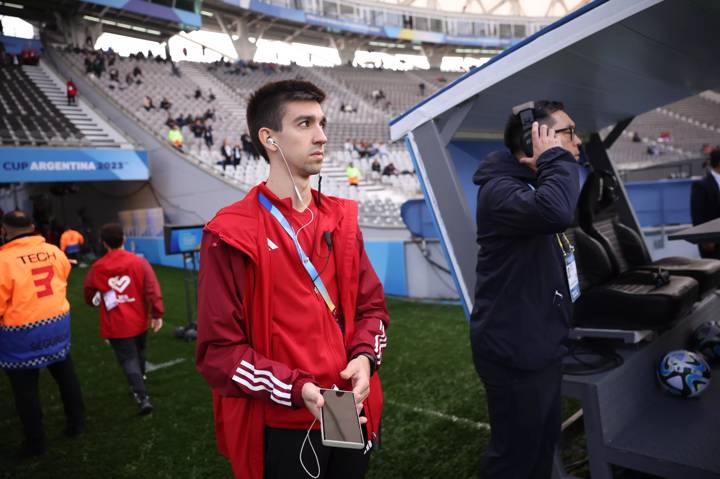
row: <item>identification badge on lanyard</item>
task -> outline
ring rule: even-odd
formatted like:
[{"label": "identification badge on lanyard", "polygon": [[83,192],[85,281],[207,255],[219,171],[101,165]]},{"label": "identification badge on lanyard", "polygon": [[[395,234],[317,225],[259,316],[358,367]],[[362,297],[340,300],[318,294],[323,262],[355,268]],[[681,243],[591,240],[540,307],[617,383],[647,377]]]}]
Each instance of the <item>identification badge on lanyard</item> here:
[{"label": "identification badge on lanyard", "polygon": [[569,290],[571,295],[571,299],[573,303],[579,298],[581,294],[575,258],[573,253],[571,251],[570,253],[564,254],[567,276]]}]

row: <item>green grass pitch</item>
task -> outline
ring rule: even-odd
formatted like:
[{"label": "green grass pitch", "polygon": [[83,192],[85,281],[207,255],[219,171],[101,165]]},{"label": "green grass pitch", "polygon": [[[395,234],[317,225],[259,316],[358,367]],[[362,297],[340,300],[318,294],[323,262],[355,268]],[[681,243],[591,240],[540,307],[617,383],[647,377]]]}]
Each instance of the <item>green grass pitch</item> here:
[{"label": "green grass pitch", "polygon": [[[56,386],[45,369],[41,374],[41,392],[46,432],[49,440],[49,454],[42,459],[17,462],[12,457],[23,438],[6,376],[0,373],[0,478],[26,479],[51,478],[230,478],[229,464],[216,453],[213,429],[210,390],[194,367],[194,344],[181,341],[171,336],[174,328],[186,323],[183,271],[156,266],[166,305],[165,327],[157,334],[148,333],[147,360],[155,364],[181,359],[180,363],[148,373],[147,388],[156,409],[150,416],[139,418],[127,384],[110,348],[98,334],[98,312],[82,301],[82,281],[86,270],[73,270],[69,285],[73,330],[72,354],[83,390],[87,411],[87,431],[81,438],[67,439],[62,436],[64,417]],[[418,303],[388,297],[387,302],[391,315],[388,346],[381,371],[386,402],[383,424],[382,450],[374,453],[368,479],[430,478],[474,478],[489,437],[484,392],[472,366],[466,321],[460,306]]]}]

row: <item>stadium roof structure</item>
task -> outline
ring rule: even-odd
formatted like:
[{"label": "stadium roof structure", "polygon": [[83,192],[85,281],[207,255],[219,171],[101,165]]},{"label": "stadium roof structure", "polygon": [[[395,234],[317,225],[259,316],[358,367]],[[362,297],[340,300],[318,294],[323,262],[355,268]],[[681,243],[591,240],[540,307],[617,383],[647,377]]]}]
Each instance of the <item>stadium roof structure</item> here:
[{"label": "stadium roof structure", "polygon": [[596,131],[653,109],[720,85],[720,65],[717,61],[717,41],[712,30],[703,27],[713,18],[720,18],[720,3],[708,0],[687,2],[682,0],[596,0],[517,44],[457,80],[391,121],[391,136],[395,141],[429,120],[441,121],[463,104],[468,112],[458,128],[459,132],[495,132],[502,129],[512,106],[531,98],[562,98],[582,131]]},{"label": "stadium roof structure", "polygon": [[435,10],[467,14],[490,15],[522,17],[561,17],[566,15],[589,0],[360,0],[355,3],[387,5]]},{"label": "stadium roof structure", "polygon": [[[591,160],[601,157],[604,166],[611,167],[605,151],[634,116],[720,85],[720,65],[717,61],[717,42],[714,31],[703,27],[720,18],[720,2],[712,0],[596,0],[538,32],[455,81],[391,121],[391,139],[396,140],[405,137],[423,186],[466,312],[472,308],[476,254],[474,219],[468,175],[479,159],[468,154],[462,161],[453,148],[459,141],[495,137],[503,130],[512,106],[534,99],[554,99],[563,101],[581,132],[592,134],[586,150]],[[613,124],[617,127],[603,140],[599,140],[598,131]],[[625,216],[637,225],[633,210],[629,207]]]}]

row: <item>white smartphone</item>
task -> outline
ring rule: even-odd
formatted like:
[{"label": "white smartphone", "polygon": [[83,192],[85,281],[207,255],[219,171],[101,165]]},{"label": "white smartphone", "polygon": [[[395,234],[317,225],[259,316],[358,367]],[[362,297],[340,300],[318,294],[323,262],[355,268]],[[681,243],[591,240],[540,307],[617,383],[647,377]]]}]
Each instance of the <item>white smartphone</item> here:
[{"label": "white smartphone", "polygon": [[322,443],[324,446],[357,449],[362,449],[365,445],[359,417],[352,391],[347,391],[328,389],[321,389],[325,404],[320,413]]}]

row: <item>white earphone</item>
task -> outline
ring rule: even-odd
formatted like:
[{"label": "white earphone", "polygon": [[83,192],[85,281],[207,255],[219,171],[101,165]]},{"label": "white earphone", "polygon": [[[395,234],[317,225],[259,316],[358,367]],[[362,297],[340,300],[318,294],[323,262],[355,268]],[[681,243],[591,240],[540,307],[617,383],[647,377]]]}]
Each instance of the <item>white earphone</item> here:
[{"label": "white earphone", "polygon": [[282,149],[278,143],[271,137],[267,137],[266,143],[270,145],[276,146],[281,155],[282,158],[285,164],[292,184],[297,197],[302,204],[304,202],[295,182],[287,161],[284,154]]}]

